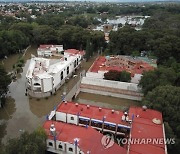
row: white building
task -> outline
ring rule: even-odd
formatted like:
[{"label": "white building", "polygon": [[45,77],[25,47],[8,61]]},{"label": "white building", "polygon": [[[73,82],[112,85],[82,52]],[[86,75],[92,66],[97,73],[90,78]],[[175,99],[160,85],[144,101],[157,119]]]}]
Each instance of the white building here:
[{"label": "white building", "polygon": [[39,57],[47,57],[56,56],[60,54],[64,51],[63,46],[64,45],[40,45],[38,49],[37,48],[37,53]]},{"label": "white building", "polygon": [[71,76],[74,71],[78,68],[81,63],[82,55],[83,57],[82,52],[78,52],[77,54],[72,54],[69,52],[65,52],[63,58],[59,59],[49,59],[37,57],[35,57],[31,59],[29,67],[27,71],[26,78],[26,90],[28,94],[34,97],[44,97],[49,96],[56,92],[57,89],[61,87],[61,86],[69,76]]}]

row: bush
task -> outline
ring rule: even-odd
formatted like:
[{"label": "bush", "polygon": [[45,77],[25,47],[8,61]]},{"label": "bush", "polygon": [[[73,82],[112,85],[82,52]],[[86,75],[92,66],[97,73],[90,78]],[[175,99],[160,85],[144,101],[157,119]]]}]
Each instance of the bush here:
[{"label": "bush", "polygon": [[130,82],[131,78],[131,74],[128,72],[124,71],[120,72],[115,70],[110,70],[110,71],[104,74],[104,79],[109,80],[119,81],[126,82]]}]

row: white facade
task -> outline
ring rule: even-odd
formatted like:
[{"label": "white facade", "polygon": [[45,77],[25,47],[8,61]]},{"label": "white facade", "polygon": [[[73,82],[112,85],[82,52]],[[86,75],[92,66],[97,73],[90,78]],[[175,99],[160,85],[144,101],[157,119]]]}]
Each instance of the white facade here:
[{"label": "white facade", "polygon": [[61,153],[74,154],[84,154],[84,152],[77,146],[76,146],[73,144],[59,140],[54,140],[56,141],[49,139],[47,139],[46,142],[47,147],[47,151],[49,151],[54,153],[63,154]]},{"label": "white facade", "polygon": [[61,121],[66,123],[67,121],[66,113],[60,112],[56,112],[56,119],[57,121]]},{"label": "white facade", "polygon": [[30,62],[29,67],[27,71],[26,78],[26,83],[27,91],[31,96],[35,96],[36,98],[36,94],[40,97],[44,97],[47,93],[49,94],[53,94],[65,81],[65,79],[72,75],[76,68],[77,69],[81,62],[82,56],[83,55],[78,54],[74,55],[70,55],[66,54],[63,58],[59,59],[48,59],[36,57],[32,58]]},{"label": "white facade", "polygon": [[[83,116],[78,116],[77,114],[73,114],[65,113],[60,111],[56,111],[56,121],[59,121],[67,123],[76,125],[86,127],[87,125],[91,125],[91,127],[96,129],[100,131],[106,132],[110,132],[115,134],[117,133],[125,135],[120,131],[118,133],[117,129],[118,125],[120,128],[120,126],[124,128],[130,129],[130,126],[128,125],[121,125],[117,123],[113,123],[110,121],[106,121],[106,120],[104,121],[97,119],[92,118]],[[95,125],[93,124],[94,122],[95,124]],[[51,120],[50,118],[49,120]]]}]

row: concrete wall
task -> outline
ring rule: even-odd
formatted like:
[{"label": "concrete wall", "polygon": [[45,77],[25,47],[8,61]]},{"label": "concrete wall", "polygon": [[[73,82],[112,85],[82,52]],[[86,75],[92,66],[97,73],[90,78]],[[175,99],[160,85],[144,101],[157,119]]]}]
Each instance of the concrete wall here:
[{"label": "concrete wall", "polygon": [[[56,147],[57,151],[61,152],[59,151],[65,151],[66,150],[65,145],[65,143],[61,141],[58,141],[57,139],[56,143]],[[63,146],[61,147],[63,148],[59,148],[59,145]]]},{"label": "concrete wall", "polygon": [[58,112],[56,110],[56,120],[58,121],[67,122],[66,119],[66,113]]},{"label": "concrete wall", "polygon": [[100,79],[95,79],[87,77],[83,77],[81,83],[84,84],[92,85],[96,86],[100,86],[113,88],[120,89],[128,90],[138,92],[140,91],[140,87],[139,89],[138,84],[132,83],[123,82],[115,81]]},{"label": "concrete wall", "polygon": [[96,78],[99,79],[103,79],[104,77],[104,72],[97,72],[99,73],[93,72],[87,72],[86,75],[86,77]]},{"label": "concrete wall", "polygon": [[52,79],[50,78],[44,78],[43,81],[43,85],[42,92],[47,92],[51,90],[52,88]]},{"label": "concrete wall", "polygon": [[109,96],[115,97],[128,99],[133,100],[138,100],[138,101],[142,100],[142,98],[143,94],[140,91],[140,89],[137,84],[131,83],[122,82],[99,79],[95,79],[86,77],[83,77],[80,87],[80,91],[84,92],[97,94]]},{"label": "concrete wall", "polygon": [[[67,114],[67,123],[69,123],[77,125],[78,123],[78,119],[77,115]],[[74,119],[71,119],[72,118]]]}]

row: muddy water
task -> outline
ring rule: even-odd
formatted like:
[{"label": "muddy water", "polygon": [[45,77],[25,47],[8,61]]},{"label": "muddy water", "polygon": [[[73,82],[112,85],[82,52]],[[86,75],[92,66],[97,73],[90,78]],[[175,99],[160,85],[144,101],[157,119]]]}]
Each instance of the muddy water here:
[{"label": "muddy water", "polygon": [[[75,78],[72,78],[59,89],[56,94],[48,98],[44,98],[40,99],[25,96],[25,77],[27,69],[29,65],[31,54],[36,55],[36,48],[34,47],[29,48],[24,57],[26,62],[23,68],[23,72],[20,74],[18,79],[9,85],[9,91],[8,95],[7,102],[4,108],[0,109],[0,139],[4,144],[9,138],[13,138],[19,136],[22,132],[27,131],[31,132],[38,127],[42,125],[45,120],[46,115],[52,110],[59,104],[61,100],[62,94],[64,92],[68,93],[77,82],[79,80],[79,76]],[[78,102],[85,103],[102,106],[103,107],[107,107],[117,109],[121,109],[130,105],[131,104],[137,105],[138,103],[132,101],[121,99],[103,96],[91,94],[84,93],[80,93],[76,99]],[[17,61],[20,55],[19,54],[8,57],[7,59],[3,60],[4,66],[8,72],[12,71],[12,67]],[[83,62],[82,67],[75,73],[78,74],[83,70],[87,70],[92,64],[95,58],[93,58],[88,62]]]},{"label": "muddy water", "polygon": [[123,110],[129,107],[130,106],[139,106],[140,104],[140,102],[129,100],[127,99],[117,98],[109,96],[105,96],[101,95],[93,94],[88,93],[80,92],[78,96],[76,97],[75,101],[81,103],[92,105],[94,105],[102,107],[111,108],[117,110]]},{"label": "muddy water", "polygon": [[[38,127],[42,125],[45,120],[46,115],[50,113],[54,108],[56,106],[60,103],[62,94],[65,91],[67,94],[79,79],[79,76],[75,78],[72,78],[59,89],[56,93],[56,94],[48,98],[37,99],[26,96],[25,95],[25,77],[27,69],[29,65],[31,54],[37,55],[36,54],[36,48],[32,47],[33,48],[29,48],[24,57],[26,61],[25,65],[23,68],[23,72],[20,74],[18,79],[14,82],[12,82],[9,86],[9,91],[8,95],[7,102],[4,108],[0,109],[0,142],[1,140],[4,144],[9,138],[13,138],[19,136],[22,132],[27,131],[31,132],[32,131]],[[6,71],[12,71],[12,67],[16,62],[20,55],[13,55],[4,60],[3,61]],[[91,65],[94,60],[95,59],[93,59],[88,62],[87,63],[83,62],[83,67],[76,72],[76,74],[79,74],[83,69],[87,70]]]}]

